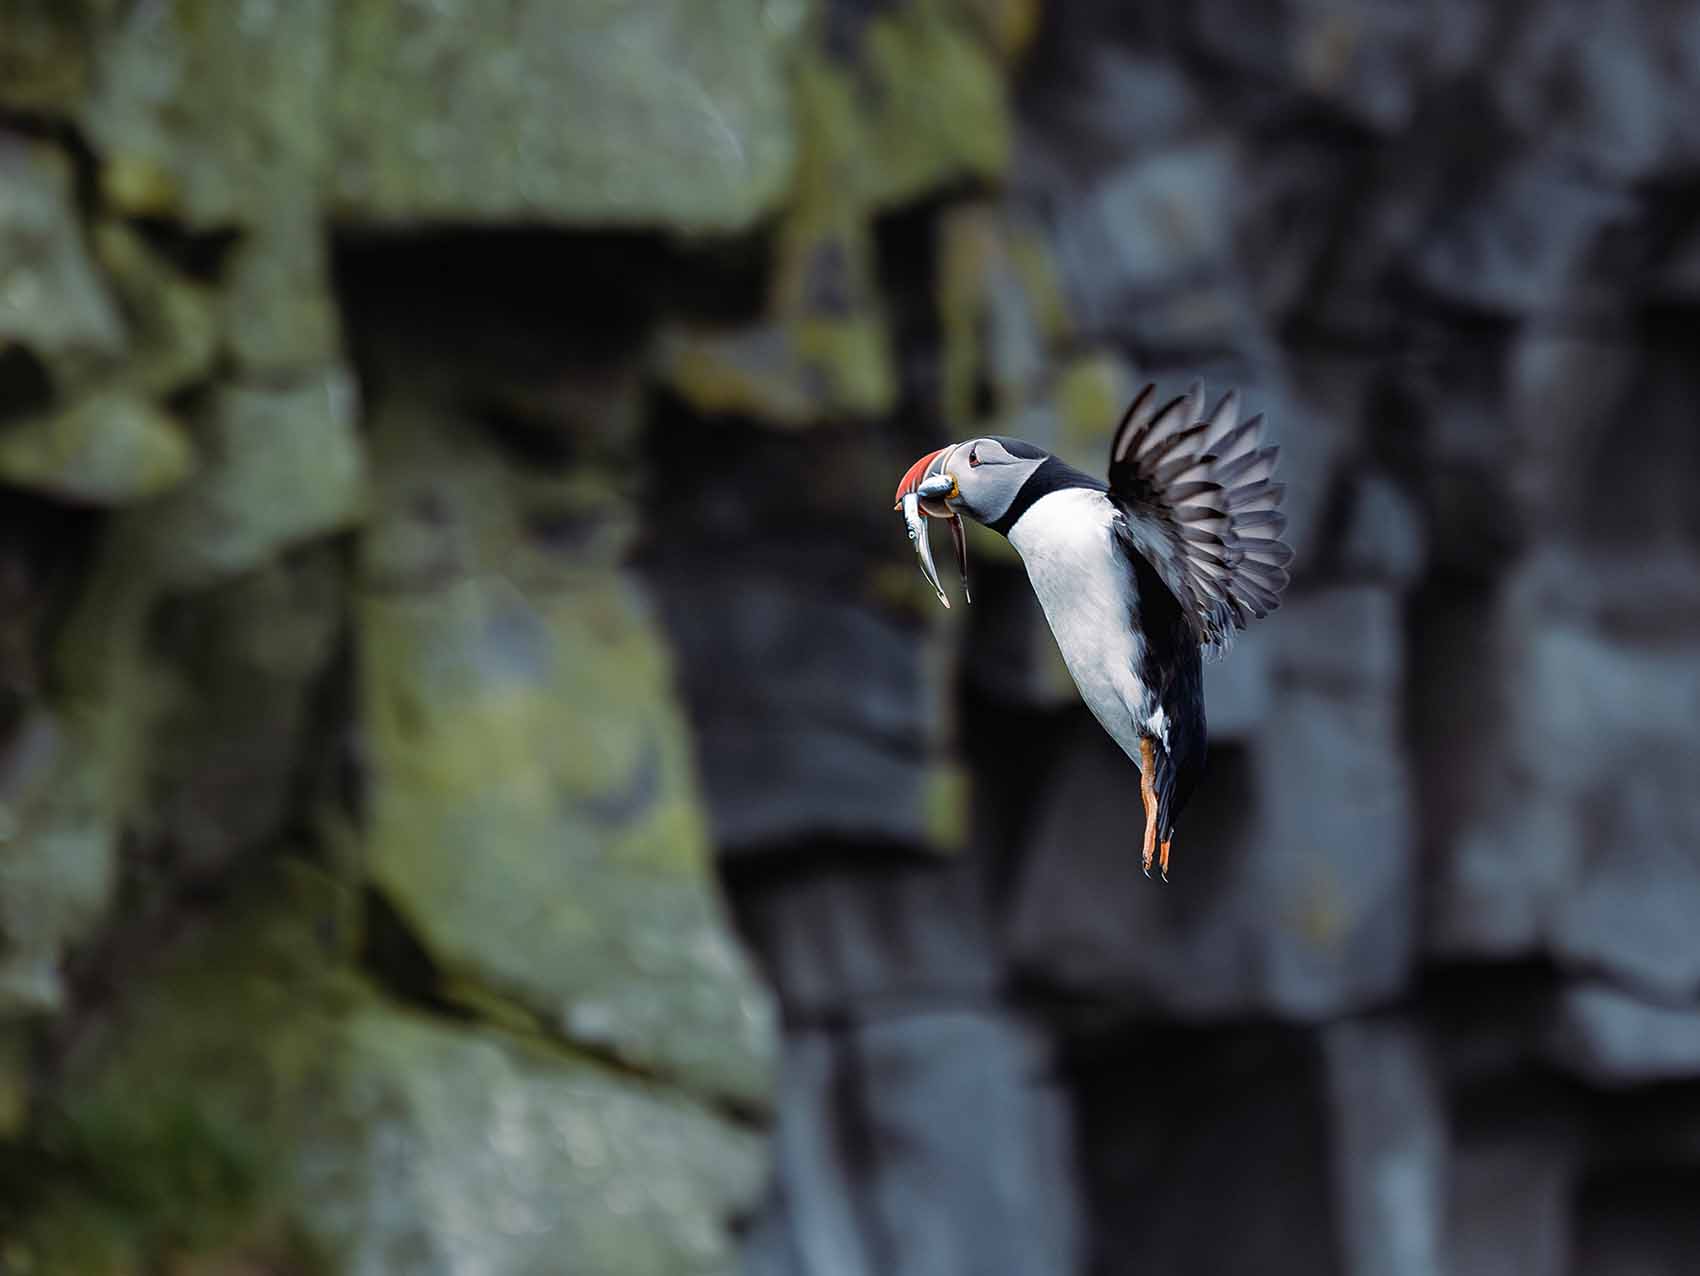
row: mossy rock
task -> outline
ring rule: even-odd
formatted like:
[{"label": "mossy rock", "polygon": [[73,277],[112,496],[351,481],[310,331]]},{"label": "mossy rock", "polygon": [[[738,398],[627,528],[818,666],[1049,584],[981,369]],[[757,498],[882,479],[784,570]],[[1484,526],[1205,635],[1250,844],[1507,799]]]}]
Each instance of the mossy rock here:
[{"label": "mossy rock", "polygon": [[753,1207],[766,1182],[768,1166],[762,1138],[661,1087],[638,1082],[571,1054],[491,1030],[476,1031],[377,1005],[354,1013],[340,1035],[336,1082],[314,1106],[302,1136],[295,1177],[302,1231],[335,1272],[378,1272],[404,1267],[423,1276],[476,1270],[521,1276],[567,1270],[622,1276],[732,1276],[739,1268],[729,1222]]},{"label": "mossy rock", "polygon": [[[794,97],[800,140],[796,174],[775,242],[772,291],[762,320],[730,331],[685,326],[669,333],[661,348],[660,372],[671,387],[703,414],[737,416],[789,428],[886,416],[898,402],[896,359],[875,267],[872,225],[877,215],[957,183],[996,178],[1007,167],[1011,129],[1003,67],[973,14],[938,0],[888,6],[864,22],[823,14],[812,30],[812,43],[796,61]],[[854,40],[837,38],[847,21],[855,27]]]},{"label": "mossy rock", "polygon": [[117,1010],[83,1037],[51,1093],[42,1096],[33,1147],[16,1153],[4,1167],[15,1178],[26,1156],[36,1165],[30,1182],[12,1192],[0,1227],[12,1249],[31,1255],[34,1271],[147,1271],[164,1256],[216,1248],[244,1237],[283,1207],[302,1114],[334,1077],[335,1025],[370,992],[341,970],[356,943],[354,897],[305,865],[286,862],[240,892],[216,921],[198,928],[154,969],[135,972]]},{"label": "mossy rock", "polygon": [[343,221],[389,225],[447,221],[668,227],[697,232],[742,230],[776,208],[789,186],[795,149],[785,65],[807,3],[762,4],[759,0],[506,0],[477,4],[452,0],[423,10],[391,0],[355,0],[337,6],[334,191],[337,214]]},{"label": "mossy rock", "polygon": [[1005,72],[993,51],[946,5],[933,0],[916,0],[875,16],[864,33],[862,63],[858,70],[861,109],[868,137],[866,160],[870,167],[869,192],[875,207],[890,208],[957,180],[1000,178],[1011,160],[1013,129]]},{"label": "mossy rock", "polygon": [[265,225],[277,205],[324,187],[329,161],[333,5],[327,0],[304,0],[235,9],[201,0],[165,0],[156,4],[129,7],[96,43],[93,88],[81,119],[99,159],[102,196],[110,209],[125,216],[164,217],[199,230]]},{"label": "mossy rock", "polygon": [[239,383],[220,387],[209,396],[197,421],[196,436],[205,462],[193,481],[148,512],[145,529],[155,571],[172,588],[204,585],[250,570],[309,540],[349,528],[362,517],[367,497],[367,466],[357,430],[357,395],[352,376],[343,366],[329,366],[281,385]]},{"label": "mossy rock", "polygon": [[153,966],[131,972],[118,1005],[85,1033],[41,1109],[31,1146],[0,1153],[0,1272],[127,1276],[256,1269],[311,1273],[384,1271],[538,1273],[568,1268],[616,1274],[731,1273],[736,1267],[729,1222],[753,1206],[768,1171],[762,1137],[665,1088],[637,1081],[564,1049],[475,1023],[440,1020],[393,1006],[351,969],[361,936],[356,895],[298,860],[280,859],[240,887]]},{"label": "mossy rock", "polygon": [[676,328],[664,338],[659,358],[662,375],[671,388],[703,415],[744,417],[766,424],[794,429],[848,419],[879,419],[896,405],[896,377],[890,334],[876,312],[841,318],[803,318],[730,331],[695,328]]},{"label": "mossy rock", "polygon": [[1106,351],[1090,351],[1071,359],[1059,369],[1052,391],[1056,425],[1055,449],[1073,464],[1094,474],[1107,469],[1111,437],[1138,387],[1131,368],[1118,354]]},{"label": "mossy rock", "polygon": [[337,359],[341,343],[340,320],[330,281],[329,245],[316,190],[308,185],[285,192],[268,206],[264,219],[233,244],[220,283],[220,325],[231,361],[242,374],[270,377],[297,375]]},{"label": "mossy rock", "polygon": [[[379,490],[372,524],[364,538],[357,624],[371,774],[368,858],[373,877],[453,981],[482,987],[527,1007],[548,1030],[709,1094],[765,1105],[771,1078],[772,1011],[749,974],[717,904],[682,715],[673,697],[671,667],[643,594],[610,557],[619,547],[596,527],[628,521],[622,505],[588,478],[550,483],[512,467],[491,444],[426,403],[381,404],[374,422]],[[575,498],[579,509],[572,536],[554,531]]]},{"label": "mossy rock", "polygon": [[117,6],[117,0],[0,0],[0,105],[10,110],[42,113],[70,111],[81,100],[89,85],[91,51],[96,47],[103,25]]},{"label": "mossy rock", "polygon": [[69,157],[55,147],[0,131],[0,353],[12,345],[24,348],[62,380],[69,381],[124,354],[126,342],[123,321],[87,253],[72,195],[74,177]]},{"label": "mossy rock", "polygon": [[863,195],[866,185],[865,135],[856,111],[850,76],[813,52],[801,60],[794,94],[802,145],[792,199],[781,220],[774,248],[773,277],[766,317],[754,324],[728,331],[684,326],[668,333],[660,349],[660,367],[670,386],[698,411],[709,416],[740,416],[788,428],[885,415],[896,404],[896,364],[876,281],[870,209]]},{"label": "mossy rock", "polygon": [[96,505],[124,505],[156,497],[183,483],[195,469],[195,450],[183,426],[148,401],[121,390],[95,392],[55,412],[0,426],[0,482],[25,487],[63,500]]},{"label": "mossy rock", "polygon": [[212,287],[181,274],[126,223],[106,219],[95,227],[92,238],[96,258],[112,286],[130,329],[130,351],[113,376],[121,387],[147,396],[167,396],[207,378],[213,369],[219,345],[216,293]]},{"label": "mossy rock", "polygon": [[941,413],[954,434],[980,427],[980,415],[1006,416],[1017,411],[1038,391],[1054,350],[1068,335],[1069,323],[1061,286],[1042,235],[998,203],[966,203],[946,211],[939,220],[936,301],[943,341]]},{"label": "mossy rock", "polygon": [[1043,6],[1042,0],[955,0],[955,7],[980,33],[988,45],[1005,60],[1015,61],[1030,47],[1040,28]]}]

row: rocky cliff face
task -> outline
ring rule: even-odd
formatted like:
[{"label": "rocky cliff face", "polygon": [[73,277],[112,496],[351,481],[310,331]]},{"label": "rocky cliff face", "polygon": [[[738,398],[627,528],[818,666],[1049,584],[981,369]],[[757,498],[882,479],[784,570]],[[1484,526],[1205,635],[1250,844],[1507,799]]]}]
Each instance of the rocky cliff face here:
[{"label": "rocky cliff face", "polygon": [[[0,0],[0,1272],[965,1273],[1686,1271],[1700,1236],[1700,463],[1690,329],[1700,302],[1700,23],[1684,4],[1122,5],[1030,0],[500,0],[499,4]],[[974,538],[974,607],[942,613],[916,574],[887,494],[915,454],[976,430],[1020,433],[1096,470],[1124,399],[1147,377],[1180,389],[1195,376],[1238,386],[1281,443],[1298,565],[1288,602],[1207,673],[1214,754],[1164,888],[1138,874],[1134,773],[1078,705],[1007,546]]]}]

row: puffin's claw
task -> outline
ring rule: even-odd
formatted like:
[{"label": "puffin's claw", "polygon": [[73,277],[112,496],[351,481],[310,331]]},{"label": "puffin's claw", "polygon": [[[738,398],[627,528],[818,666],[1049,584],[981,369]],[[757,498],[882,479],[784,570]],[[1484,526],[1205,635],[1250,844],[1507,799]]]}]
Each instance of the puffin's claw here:
[{"label": "puffin's claw", "polygon": [[1144,831],[1142,843],[1142,864],[1145,874],[1149,879],[1153,861],[1157,848],[1157,834],[1158,800],[1154,782],[1155,764],[1155,752],[1154,743],[1150,737],[1141,737],[1141,795],[1145,817]]}]

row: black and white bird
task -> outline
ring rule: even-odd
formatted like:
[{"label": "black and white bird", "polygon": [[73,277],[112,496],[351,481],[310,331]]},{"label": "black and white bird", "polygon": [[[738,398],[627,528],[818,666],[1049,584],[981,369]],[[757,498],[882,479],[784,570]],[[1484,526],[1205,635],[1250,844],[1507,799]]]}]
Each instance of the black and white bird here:
[{"label": "black and white bird", "polygon": [[1152,384],[1135,397],[1113,436],[1107,482],[1083,473],[1029,442],[991,435],[957,443],[921,457],[904,476],[896,492],[925,575],[948,608],[932,561],[924,516],[949,520],[966,595],[965,515],[1006,536],[1021,558],[1068,670],[1089,710],[1140,769],[1145,818],[1141,859],[1148,875],[1155,857],[1166,880],[1174,827],[1202,772],[1206,744],[1201,655],[1225,651],[1234,633],[1278,607],[1292,553],[1282,539],[1284,485],[1271,481],[1279,449],[1262,445],[1263,415],[1239,421],[1237,393],[1230,391],[1207,413],[1202,384],[1160,406]]}]

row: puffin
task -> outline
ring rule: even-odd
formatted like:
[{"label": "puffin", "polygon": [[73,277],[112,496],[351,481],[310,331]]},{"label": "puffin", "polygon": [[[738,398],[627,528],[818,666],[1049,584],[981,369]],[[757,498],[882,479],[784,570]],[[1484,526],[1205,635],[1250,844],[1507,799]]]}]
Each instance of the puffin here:
[{"label": "puffin", "polygon": [[1087,708],[1139,769],[1144,817],[1141,859],[1148,878],[1155,860],[1166,882],[1176,823],[1202,774],[1206,747],[1202,657],[1226,654],[1235,633],[1278,608],[1293,554],[1284,541],[1283,484],[1272,481],[1279,448],[1264,443],[1262,413],[1241,421],[1238,392],[1230,390],[1207,412],[1203,384],[1195,382],[1186,393],[1161,403],[1153,382],[1133,399],[1112,436],[1107,479],[1099,479],[1022,439],[988,434],[939,448],[915,461],[898,484],[894,508],[902,511],[923,573],[945,607],[950,606],[932,559],[926,519],[943,519],[950,527],[966,601],[968,577],[964,517],[1003,535],[1017,551],[1070,676]]}]

